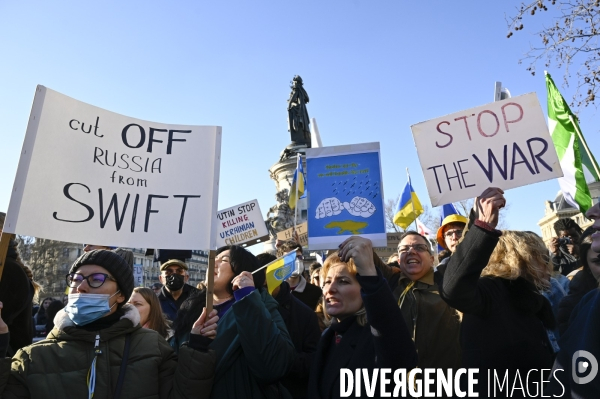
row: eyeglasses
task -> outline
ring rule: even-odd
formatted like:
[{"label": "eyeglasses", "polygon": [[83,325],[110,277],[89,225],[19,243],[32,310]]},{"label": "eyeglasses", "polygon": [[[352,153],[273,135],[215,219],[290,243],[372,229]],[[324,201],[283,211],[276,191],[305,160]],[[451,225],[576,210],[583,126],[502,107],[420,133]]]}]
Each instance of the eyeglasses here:
[{"label": "eyeglasses", "polygon": [[84,280],[86,280],[88,285],[92,288],[99,288],[104,284],[107,279],[114,281],[116,281],[115,279],[107,274],[103,273],[94,273],[87,276],[82,275],[77,273],[71,273],[66,275],[66,281],[68,286],[72,288],[79,287]]},{"label": "eyeglasses", "polygon": [[463,229],[458,229],[454,230],[450,230],[444,233],[445,238],[449,238],[453,236],[454,234],[458,238],[462,237],[463,231]]},{"label": "eyeglasses", "polygon": [[427,245],[421,244],[415,244],[413,245],[402,245],[398,247],[398,252],[403,253],[408,252],[411,248],[417,251],[418,252],[429,252],[429,248]]}]

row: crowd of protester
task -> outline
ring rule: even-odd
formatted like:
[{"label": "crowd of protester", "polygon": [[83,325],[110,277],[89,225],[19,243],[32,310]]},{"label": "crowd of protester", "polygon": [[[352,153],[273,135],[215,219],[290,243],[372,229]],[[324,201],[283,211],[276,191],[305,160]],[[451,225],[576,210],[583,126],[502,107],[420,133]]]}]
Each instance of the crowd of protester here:
[{"label": "crowd of protester", "polygon": [[[133,253],[121,248],[86,245],[84,253],[71,266],[67,276],[68,298],[43,298],[39,307],[32,306],[41,289],[20,257],[15,241],[10,243],[0,287],[0,398],[69,398],[74,397],[155,398],[342,398],[341,370],[414,369],[457,370],[463,368],[480,370],[475,391],[488,398],[491,369],[511,383],[520,376],[524,389],[494,396],[530,397],[530,392],[558,397],[600,398],[600,376],[584,384],[574,378],[575,359],[582,350],[600,360],[600,203],[590,209],[586,216],[594,222],[585,232],[571,219],[560,219],[553,225],[557,236],[546,246],[539,235],[528,231],[497,230],[500,212],[507,203],[501,189],[489,188],[478,197],[469,216],[451,215],[445,218],[437,232],[437,242],[443,250],[437,256],[430,240],[414,231],[402,232],[396,254],[384,262],[375,252],[369,239],[352,236],[307,270],[298,266],[290,277],[269,293],[264,266],[293,250],[302,261],[303,247],[294,240],[278,243],[277,254],[254,255],[241,246],[230,245],[216,250],[213,287],[187,285],[189,274],[185,259],[165,259],[160,266],[160,282],[149,288],[133,287]],[[536,386],[540,380],[524,380],[530,370],[542,370],[545,386]],[[207,312],[207,293],[212,296],[213,311]],[[43,334],[44,340],[32,343],[35,334]],[[382,380],[374,381],[376,393]],[[366,397],[365,390],[352,394]],[[466,391],[466,378],[459,381]]]}]

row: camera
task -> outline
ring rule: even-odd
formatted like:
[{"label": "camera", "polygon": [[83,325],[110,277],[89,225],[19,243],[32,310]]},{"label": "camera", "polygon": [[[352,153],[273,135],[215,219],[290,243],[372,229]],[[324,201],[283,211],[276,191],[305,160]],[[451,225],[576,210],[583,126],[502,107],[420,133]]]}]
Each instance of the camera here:
[{"label": "camera", "polygon": [[559,246],[567,245],[568,244],[572,244],[572,241],[570,237],[560,237],[557,242]]}]

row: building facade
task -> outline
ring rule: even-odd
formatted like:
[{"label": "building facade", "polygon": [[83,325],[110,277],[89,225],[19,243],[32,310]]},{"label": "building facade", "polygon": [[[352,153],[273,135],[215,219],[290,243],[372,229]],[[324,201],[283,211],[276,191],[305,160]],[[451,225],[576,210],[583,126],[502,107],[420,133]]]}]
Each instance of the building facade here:
[{"label": "building facade", "polygon": [[[545,215],[538,223],[542,233],[542,237],[547,246],[550,243],[551,239],[556,236],[553,226],[558,219],[565,218],[571,218],[584,230],[592,224],[592,221],[588,219],[578,210],[566,202],[561,191],[559,191],[553,201],[546,201],[545,206]],[[600,193],[600,182],[588,183],[593,202],[594,205],[599,201]]]},{"label": "building facade", "polygon": [[[82,244],[19,236],[19,250],[23,260],[31,269],[35,280],[43,286],[43,291],[40,295],[39,301],[49,296],[60,300],[66,293],[66,275],[69,269],[76,259],[84,253]],[[134,265],[143,265],[143,286],[148,287],[159,281],[160,269],[160,262],[155,262],[152,256],[145,256],[146,248],[131,248],[134,255]],[[189,277],[188,284],[195,286],[205,280],[208,266],[208,251],[193,250],[191,259],[187,260]]]}]

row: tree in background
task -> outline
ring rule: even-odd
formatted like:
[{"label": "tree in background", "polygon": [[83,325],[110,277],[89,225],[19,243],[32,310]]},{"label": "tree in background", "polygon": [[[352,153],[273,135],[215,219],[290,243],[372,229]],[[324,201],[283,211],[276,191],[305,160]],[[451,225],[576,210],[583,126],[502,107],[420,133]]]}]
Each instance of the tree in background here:
[{"label": "tree in background", "polygon": [[547,24],[535,34],[541,39],[539,44],[532,47],[518,63],[526,61],[528,65],[527,70],[535,75],[536,65],[540,60],[546,69],[553,65],[559,68],[564,68],[564,84],[568,87],[568,80],[571,76],[571,69],[575,67],[577,79],[577,89],[571,104],[575,108],[595,103],[595,96],[600,88],[600,45],[599,41],[600,33],[600,0],[538,0],[530,3],[522,3],[514,16],[506,18],[509,30],[507,37],[510,38],[514,33],[524,29],[523,19],[545,14],[550,17]]},{"label": "tree in background", "polygon": [[[419,216],[419,220],[435,233],[441,224],[440,218],[441,212],[441,207],[431,208],[427,205],[423,205],[424,212]],[[402,232],[401,228],[393,223],[396,206],[400,196],[399,194],[395,199],[387,199],[385,203],[385,210],[386,230],[389,232]],[[454,203],[458,211],[462,214],[468,217],[474,202],[473,198]],[[507,206],[500,211],[501,214],[497,229],[508,229],[508,222],[506,217],[506,213],[510,206],[508,203]],[[412,224],[409,229],[413,229]]]},{"label": "tree in background", "polygon": [[34,279],[41,285],[46,296],[51,296],[57,298],[61,298],[66,288],[66,284],[65,277],[71,264],[82,252],[82,246],[79,244],[75,244],[52,240],[25,236],[17,236],[16,238],[19,244],[19,252],[25,264],[31,268]]}]

